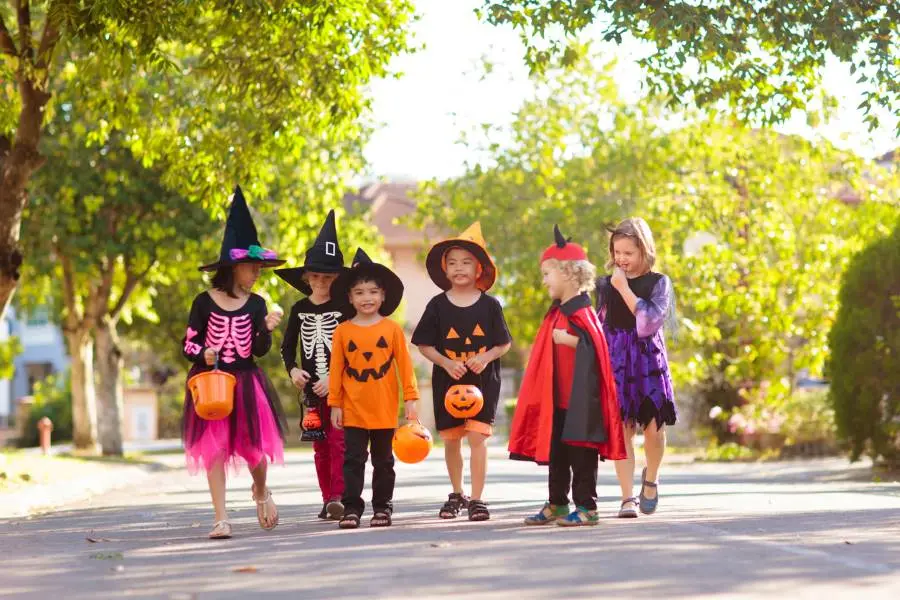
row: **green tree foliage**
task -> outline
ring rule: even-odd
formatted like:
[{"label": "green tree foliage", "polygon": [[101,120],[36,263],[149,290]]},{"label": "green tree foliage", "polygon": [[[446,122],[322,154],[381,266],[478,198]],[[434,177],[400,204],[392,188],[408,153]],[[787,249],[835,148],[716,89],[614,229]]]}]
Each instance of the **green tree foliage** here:
[{"label": "green tree foliage", "polygon": [[[649,99],[631,107],[618,100],[608,73],[581,61],[569,68],[536,75],[537,97],[525,101],[509,129],[489,133],[487,144],[472,144],[486,158],[459,178],[426,187],[418,221],[452,231],[480,218],[501,274],[495,293],[502,296],[515,340],[528,345],[548,303],[536,264],[541,250],[550,243],[553,223],[587,247],[591,260],[601,268],[608,258],[606,224],[632,213],[647,218],[657,239],[658,269],[672,277],[679,303],[680,333],[673,347],[673,370],[680,386],[704,384],[711,402],[727,410],[748,404],[748,417],[762,418],[761,409],[788,405],[793,372],[803,368],[820,375],[827,355],[827,335],[838,307],[836,281],[852,256],[868,240],[883,234],[900,213],[895,176],[831,146],[689,113],[672,114]],[[769,415],[769,422],[784,422],[780,415]]]},{"label": "green tree foliage", "polygon": [[106,454],[121,454],[121,350],[118,345],[117,326],[120,319],[131,320],[133,311],[147,308],[146,286],[163,284],[178,276],[173,270],[207,228],[211,220],[199,203],[193,203],[161,186],[161,171],[145,168],[121,142],[121,134],[110,135],[102,146],[87,147],[88,126],[77,112],[78,105],[66,103],[48,126],[42,149],[49,164],[35,175],[31,201],[25,211],[24,228],[26,247],[34,258],[26,266],[27,279],[25,299],[51,301],[62,309],[62,324],[72,362],[73,408],[76,446],[87,449],[95,445],[98,414],[94,398],[94,366],[90,348],[95,338],[98,344],[96,367],[101,401],[99,439]]},{"label": "green tree foliage", "polygon": [[875,241],[854,257],[843,277],[840,292],[841,306],[829,336],[832,353],[828,364],[831,382],[831,398],[835,411],[839,434],[848,441],[854,460],[866,452],[875,460],[880,458],[895,465],[900,464],[900,312],[897,307],[900,296],[900,223],[891,235]]},{"label": "green tree foliage", "polygon": [[22,255],[18,242],[19,226],[27,198],[26,188],[33,174],[46,160],[38,148],[46,118],[60,107],[56,93],[67,87],[79,101],[81,114],[97,126],[90,128],[94,143],[102,145],[113,132],[122,132],[117,141],[146,164],[158,163],[165,187],[217,207],[220,194],[237,180],[263,186],[277,177],[269,165],[278,157],[293,157],[309,181],[358,163],[359,147],[366,131],[368,101],[364,86],[374,77],[386,75],[389,58],[407,49],[406,34],[412,10],[410,2],[363,2],[348,0],[320,3],[292,1],[266,2],[183,2],[171,0],[24,1],[0,4],[0,239],[0,312],[4,311],[18,279]]},{"label": "green tree foliage", "polygon": [[543,69],[564,49],[567,60],[576,56],[566,44],[581,31],[598,31],[603,40],[621,43],[627,36],[648,43],[653,50],[639,62],[647,74],[650,93],[667,97],[670,104],[693,104],[700,107],[713,107],[724,101],[745,119],[770,124],[784,121],[795,108],[803,110],[820,100],[820,84],[830,57],[849,63],[865,94],[860,106],[872,130],[880,124],[875,107],[885,108],[895,117],[900,117],[900,65],[896,60],[900,39],[900,5],[892,0],[865,2],[784,2],[780,0],[689,2],[674,0],[648,2],[637,0],[485,0],[479,14],[491,24],[508,24],[520,31],[527,48],[526,60],[534,68]]},{"label": "green tree foliage", "polygon": [[14,370],[14,359],[22,350],[21,344],[18,338],[12,337],[0,343],[0,379],[10,378]]}]

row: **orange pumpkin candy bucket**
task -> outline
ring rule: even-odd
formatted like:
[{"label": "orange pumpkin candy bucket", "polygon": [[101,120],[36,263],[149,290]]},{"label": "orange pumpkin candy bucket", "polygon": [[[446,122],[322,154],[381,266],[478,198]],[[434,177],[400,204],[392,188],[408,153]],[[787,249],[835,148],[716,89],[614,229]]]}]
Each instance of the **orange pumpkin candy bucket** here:
[{"label": "orange pumpkin candy bucket", "polygon": [[234,394],[236,379],[233,375],[215,368],[210,371],[199,373],[190,378],[187,384],[191,394],[196,414],[204,420],[220,420],[229,416],[233,410]]},{"label": "orange pumpkin candy bucket", "polygon": [[405,463],[411,464],[423,461],[429,454],[433,444],[433,439],[429,430],[417,422],[400,426],[395,432],[392,442],[392,448],[398,460]]},{"label": "orange pumpkin candy bucket", "polygon": [[478,387],[474,385],[462,384],[457,384],[450,387],[445,395],[444,406],[448,413],[455,418],[464,419],[472,418],[480,413],[484,405],[483,395]]}]

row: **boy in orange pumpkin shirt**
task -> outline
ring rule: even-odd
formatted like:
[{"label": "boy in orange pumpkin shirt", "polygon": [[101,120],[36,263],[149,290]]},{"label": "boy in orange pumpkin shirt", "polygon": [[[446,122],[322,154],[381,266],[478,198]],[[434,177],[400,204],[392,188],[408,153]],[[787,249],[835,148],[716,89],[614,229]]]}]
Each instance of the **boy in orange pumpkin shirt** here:
[{"label": "boy in orange pumpkin shirt", "polygon": [[404,333],[398,324],[386,318],[398,308],[403,294],[403,283],[388,267],[373,262],[362,249],[358,249],[351,268],[333,284],[334,297],[348,297],[351,305],[348,315],[350,319],[338,325],[333,335],[328,399],[333,427],[344,430],[345,448],[343,471],[345,487],[343,496],[344,514],[339,523],[340,529],[357,529],[365,506],[361,496],[364,485],[365,465],[370,447],[373,467],[372,496],[373,516],[370,527],[386,527],[392,524],[393,505],[392,501],[395,479],[392,439],[397,426],[400,396],[405,399],[406,419],[416,421],[417,384]]},{"label": "boy in orange pumpkin shirt", "polygon": [[[476,222],[460,235],[435,244],[426,258],[426,267],[433,282],[445,291],[430,300],[411,340],[433,364],[432,383],[436,424],[445,447],[445,461],[453,490],[439,512],[441,519],[455,519],[462,510],[467,510],[469,521],[485,521],[491,517],[482,496],[485,484],[487,465],[487,441],[493,432],[493,424],[499,402],[501,381],[499,359],[510,349],[511,339],[499,300],[486,293],[496,280],[496,268],[487,251],[480,224]],[[462,384],[478,387],[484,402],[480,411],[466,420],[450,414],[444,403],[447,392]],[[463,492],[463,468],[462,441],[465,437],[470,447],[471,499]]]}]

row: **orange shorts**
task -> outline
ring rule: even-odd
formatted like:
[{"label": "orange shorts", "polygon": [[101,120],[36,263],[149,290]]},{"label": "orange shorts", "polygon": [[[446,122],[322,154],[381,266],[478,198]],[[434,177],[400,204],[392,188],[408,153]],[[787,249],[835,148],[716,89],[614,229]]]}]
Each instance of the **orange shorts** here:
[{"label": "orange shorts", "polygon": [[493,434],[493,426],[476,420],[469,419],[463,424],[456,427],[438,431],[442,440],[459,440],[465,437],[468,432],[474,432],[482,434],[489,437]]}]

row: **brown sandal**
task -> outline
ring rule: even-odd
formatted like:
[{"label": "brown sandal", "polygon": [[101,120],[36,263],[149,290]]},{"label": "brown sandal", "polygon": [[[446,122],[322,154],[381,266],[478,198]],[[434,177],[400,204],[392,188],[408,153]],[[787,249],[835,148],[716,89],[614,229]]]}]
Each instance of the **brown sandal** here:
[{"label": "brown sandal", "polygon": [[388,527],[392,525],[392,517],[390,512],[386,511],[379,511],[375,513],[370,521],[370,527]]},{"label": "brown sandal", "polygon": [[341,529],[355,529],[359,528],[360,524],[360,516],[356,514],[352,513],[345,513],[338,523],[338,527]]}]

